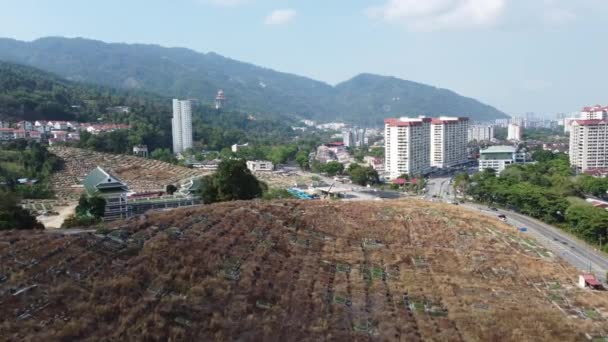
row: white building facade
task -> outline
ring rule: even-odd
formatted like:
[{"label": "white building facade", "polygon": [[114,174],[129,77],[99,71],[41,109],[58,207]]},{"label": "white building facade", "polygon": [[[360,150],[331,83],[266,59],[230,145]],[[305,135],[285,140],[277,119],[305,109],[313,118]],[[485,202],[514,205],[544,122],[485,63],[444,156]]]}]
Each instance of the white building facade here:
[{"label": "white building facade", "polygon": [[504,170],[508,166],[517,162],[517,157],[516,148],[509,146],[492,146],[480,151],[479,164],[479,170],[480,172],[486,169],[491,169],[495,170],[497,174]]},{"label": "white building facade", "polygon": [[176,154],[184,152],[187,148],[192,148],[193,144],[192,125],[192,115],[191,102],[187,100],[183,100],[173,99],[172,135],[173,139],[173,152]]},{"label": "white building facade", "polygon": [[484,141],[490,141],[494,139],[494,126],[490,125],[470,125],[468,128],[468,142],[475,141],[479,142]]},{"label": "white building facade", "polygon": [[570,134],[569,154],[571,166],[576,167],[578,171],[584,172],[591,169],[601,169],[608,168],[608,120],[604,119],[591,119],[587,120],[576,120],[572,122]]},{"label": "white building facade", "polygon": [[521,141],[522,139],[522,128],[523,127],[518,124],[512,123],[508,125],[508,135],[507,140],[514,141]]},{"label": "white building facade", "polygon": [[430,130],[431,118],[420,117],[418,118],[393,118],[385,119],[385,169],[391,179],[397,178],[403,174],[407,174],[413,176],[429,173],[431,164],[430,159]]},{"label": "white building facade", "polygon": [[445,168],[466,163],[468,159],[467,151],[468,133],[468,118],[450,117],[441,117],[432,119],[430,126],[430,149],[431,167]]}]

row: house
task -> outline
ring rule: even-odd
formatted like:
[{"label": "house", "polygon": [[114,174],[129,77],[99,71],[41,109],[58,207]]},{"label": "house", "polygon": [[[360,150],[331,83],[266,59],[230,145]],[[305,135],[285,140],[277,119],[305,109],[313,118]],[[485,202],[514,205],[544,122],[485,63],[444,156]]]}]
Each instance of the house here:
[{"label": "house", "polygon": [[270,161],[262,161],[258,160],[256,161],[247,161],[247,167],[250,171],[255,172],[272,171],[274,170],[274,166],[272,162]]},{"label": "house", "polygon": [[602,285],[593,274],[588,273],[584,273],[580,275],[579,276],[578,286],[582,288],[589,288],[599,290],[603,289]]},{"label": "house", "polygon": [[26,132],[26,130],[22,129],[18,129],[13,131],[14,135],[14,139],[25,139],[27,137]]},{"label": "house", "polygon": [[67,134],[69,134],[65,131],[60,130],[56,130],[51,132],[52,137],[57,141],[60,141],[65,142],[67,139]]},{"label": "house", "polygon": [[92,170],[85,178],[83,182],[86,193],[89,197],[98,196],[104,198],[106,202],[103,220],[111,220],[124,218],[128,218],[127,195],[129,191],[128,186],[117,177],[98,166],[98,167]]},{"label": "house", "polygon": [[67,134],[67,140],[76,141],[80,141],[80,133],[78,132],[70,132],[68,133]]},{"label": "house", "polygon": [[13,140],[14,138],[14,129],[10,128],[0,128],[0,141],[6,141]]},{"label": "house", "polygon": [[68,123],[65,121],[55,121],[53,125],[53,129],[58,130],[67,130],[68,126]]},{"label": "house", "polygon": [[39,131],[35,130],[29,130],[31,131],[27,131],[26,133],[29,138],[29,139],[34,140],[39,142],[41,139],[41,134]]},{"label": "house", "polygon": [[32,122],[26,121],[20,121],[17,123],[17,127],[20,129],[24,130],[29,131],[33,129],[33,125]]}]

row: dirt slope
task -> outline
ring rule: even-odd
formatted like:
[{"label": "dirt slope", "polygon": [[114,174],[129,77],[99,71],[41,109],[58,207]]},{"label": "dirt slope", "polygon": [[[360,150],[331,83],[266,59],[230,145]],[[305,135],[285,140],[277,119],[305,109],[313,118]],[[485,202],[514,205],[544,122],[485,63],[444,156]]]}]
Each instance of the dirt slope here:
[{"label": "dirt slope", "polygon": [[40,232],[0,232],[0,340],[117,340],[237,340],[316,341],[325,339],[351,341],[385,340],[406,341],[432,340],[443,341],[565,341],[585,339],[585,332],[595,337],[607,333],[605,315],[608,310],[608,295],[574,288],[577,273],[530,240],[522,240],[505,225],[456,207],[414,201],[365,203],[284,201],[280,202],[236,202],[149,214],[124,222],[114,222],[111,233],[63,235]]}]

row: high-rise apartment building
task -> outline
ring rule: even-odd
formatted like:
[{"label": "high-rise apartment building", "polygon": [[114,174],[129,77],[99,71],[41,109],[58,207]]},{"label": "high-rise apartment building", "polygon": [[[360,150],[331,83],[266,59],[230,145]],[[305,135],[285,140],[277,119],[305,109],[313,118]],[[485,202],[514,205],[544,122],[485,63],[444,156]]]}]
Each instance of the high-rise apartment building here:
[{"label": "high-rise apartment building", "polygon": [[470,125],[468,128],[468,141],[479,141],[477,142],[486,141],[491,141],[494,137],[494,126],[490,125]]},{"label": "high-rise apartment building", "polygon": [[587,120],[603,120],[608,119],[608,106],[605,107],[598,105],[591,107],[585,107],[581,110],[580,115],[580,119]]},{"label": "high-rise apartment building", "polygon": [[574,120],[571,125],[570,136],[569,156],[571,165],[577,168],[578,171],[584,172],[591,169],[597,169],[608,168],[608,120],[604,119],[582,119],[578,120]]},{"label": "high-rise apartment building", "polygon": [[468,159],[467,151],[468,125],[468,118],[450,117],[443,117],[433,118],[430,125],[430,155],[432,167],[445,168],[466,163]]},{"label": "high-rise apartment building", "polygon": [[184,152],[187,148],[192,148],[193,144],[192,125],[192,117],[191,102],[187,100],[183,100],[173,99],[172,135],[173,139],[173,152],[176,154]]},{"label": "high-rise apartment building", "polygon": [[398,178],[401,174],[406,174],[414,176],[426,173],[430,171],[430,130],[431,118],[420,117],[418,118],[393,118],[385,119],[385,169],[391,179]]},{"label": "high-rise apartment building", "polygon": [[508,133],[507,140],[516,141],[521,141],[522,139],[522,128],[523,127],[518,124],[512,123],[508,125]]}]

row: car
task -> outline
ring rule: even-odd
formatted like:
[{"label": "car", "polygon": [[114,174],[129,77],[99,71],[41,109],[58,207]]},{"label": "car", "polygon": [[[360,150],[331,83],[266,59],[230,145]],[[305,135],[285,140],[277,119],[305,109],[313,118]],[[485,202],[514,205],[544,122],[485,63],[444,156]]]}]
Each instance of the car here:
[{"label": "car", "polygon": [[496,216],[498,217],[498,219],[502,221],[506,221],[506,219],[507,219],[505,215],[501,214]]}]

